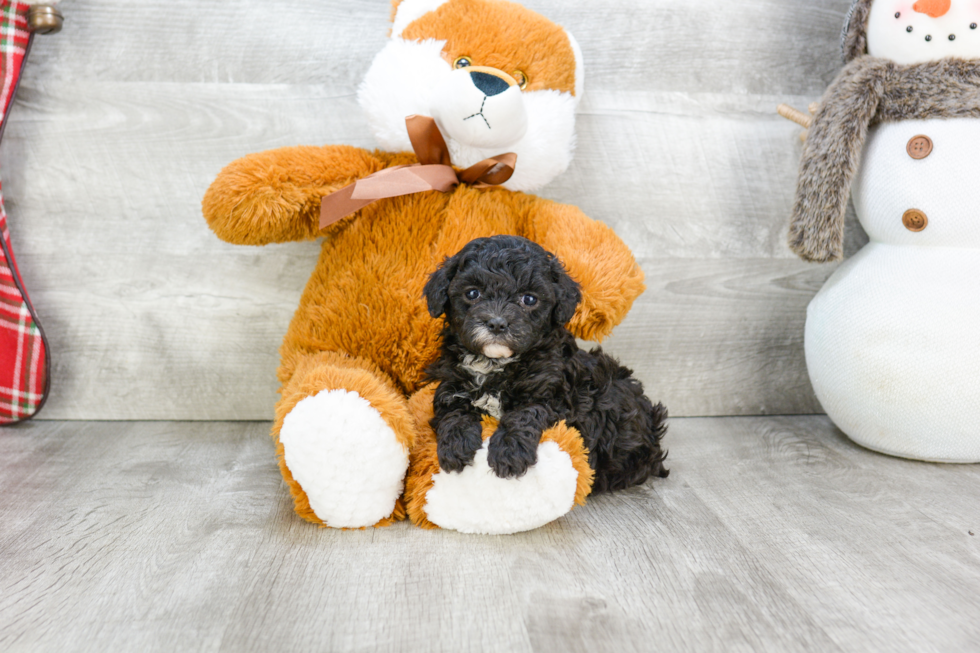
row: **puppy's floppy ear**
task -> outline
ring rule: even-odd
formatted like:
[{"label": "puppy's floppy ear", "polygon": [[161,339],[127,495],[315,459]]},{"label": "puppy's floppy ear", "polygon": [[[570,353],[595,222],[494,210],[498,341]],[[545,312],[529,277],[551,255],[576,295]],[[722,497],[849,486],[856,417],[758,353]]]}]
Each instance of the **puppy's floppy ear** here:
[{"label": "puppy's floppy ear", "polygon": [[556,302],[553,312],[554,323],[558,326],[564,326],[571,320],[582,297],[579,284],[570,277],[557,257],[551,257],[551,273],[556,293]]},{"label": "puppy's floppy ear", "polygon": [[431,274],[423,290],[423,295],[426,299],[429,313],[433,318],[437,318],[445,314],[449,300],[449,287],[453,278],[458,270],[461,253],[449,258],[446,258],[436,271]]}]

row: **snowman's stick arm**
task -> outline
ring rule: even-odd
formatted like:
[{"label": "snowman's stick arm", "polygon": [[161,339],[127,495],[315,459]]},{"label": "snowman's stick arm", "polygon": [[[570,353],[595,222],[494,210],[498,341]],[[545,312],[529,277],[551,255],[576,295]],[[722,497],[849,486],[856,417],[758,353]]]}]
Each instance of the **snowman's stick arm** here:
[{"label": "snowman's stick arm", "polygon": [[791,106],[786,104],[779,104],[777,107],[778,114],[785,118],[794,122],[807,129],[809,129],[812,123],[812,116],[807,115]]},{"label": "snowman's stick arm", "polygon": [[807,115],[791,106],[786,104],[781,104],[777,106],[777,112],[782,116],[805,128],[800,134],[800,140],[805,142],[808,135],[808,130],[812,124],[813,118],[819,107],[819,103],[814,102],[807,107],[811,115]]}]

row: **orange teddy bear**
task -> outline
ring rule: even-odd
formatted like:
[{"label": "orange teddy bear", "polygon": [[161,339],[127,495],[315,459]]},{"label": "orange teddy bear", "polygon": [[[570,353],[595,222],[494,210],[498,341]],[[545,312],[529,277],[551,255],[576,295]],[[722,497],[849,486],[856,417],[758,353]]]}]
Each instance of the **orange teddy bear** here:
[{"label": "orange teddy bear", "polygon": [[[474,238],[502,234],[523,235],[555,253],[582,287],[583,299],[569,327],[580,339],[601,340],[622,320],[643,288],[643,274],[627,247],[608,227],[585,216],[579,209],[523,193],[541,187],[567,168],[574,148],[574,113],[582,88],[581,56],[573,37],[561,27],[522,6],[503,0],[394,0],[390,38],[364,77],[358,96],[382,148],[372,152],[344,145],[287,147],[247,156],[225,167],[204,196],[203,212],[214,233],[230,243],[252,245],[323,238],[321,253],[281,347],[280,393],[273,430],[281,472],[292,493],[299,516],[324,526],[350,528],[389,524],[408,515],[417,525],[502,534],[534,528],[563,515],[590,492],[592,474],[578,433],[561,423],[544,432],[536,465],[522,478],[500,479],[488,471],[485,453],[461,474],[440,472],[430,420],[433,388],[426,386],[425,368],[438,357],[441,323],[429,315],[423,296],[423,284],[438,265]],[[383,170],[417,163],[404,119],[414,114],[432,116],[444,140],[443,160],[465,168],[505,152],[517,154],[512,176],[502,185],[460,182],[444,192],[432,190],[379,199],[350,214],[321,220],[322,199]],[[480,179],[503,178],[500,164]]]}]

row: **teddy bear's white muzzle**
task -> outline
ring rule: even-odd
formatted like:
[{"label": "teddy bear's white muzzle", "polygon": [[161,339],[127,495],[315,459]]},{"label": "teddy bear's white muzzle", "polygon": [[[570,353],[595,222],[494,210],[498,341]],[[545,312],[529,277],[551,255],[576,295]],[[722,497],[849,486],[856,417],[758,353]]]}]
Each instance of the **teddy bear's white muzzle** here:
[{"label": "teddy bear's white muzzle", "polygon": [[524,101],[520,88],[510,76],[492,69],[463,68],[455,70],[440,83],[434,94],[432,114],[445,137],[453,139],[466,146],[482,148],[504,148],[516,144],[525,134],[529,123]]}]

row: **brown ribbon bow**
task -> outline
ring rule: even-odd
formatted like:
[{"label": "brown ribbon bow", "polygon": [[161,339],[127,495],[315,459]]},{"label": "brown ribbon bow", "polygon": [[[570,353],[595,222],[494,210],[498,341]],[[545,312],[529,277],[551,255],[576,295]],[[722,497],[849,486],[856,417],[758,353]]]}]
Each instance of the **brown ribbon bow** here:
[{"label": "brown ribbon bow", "polygon": [[406,118],[408,133],[419,163],[392,167],[372,174],[322,198],[319,227],[322,229],[380,199],[433,190],[445,192],[462,183],[481,188],[503,184],[513,175],[517,157],[515,153],[502,154],[481,161],[458,173],[452,166],[448,147],[433,118],[425,116],[412,115]]}]

